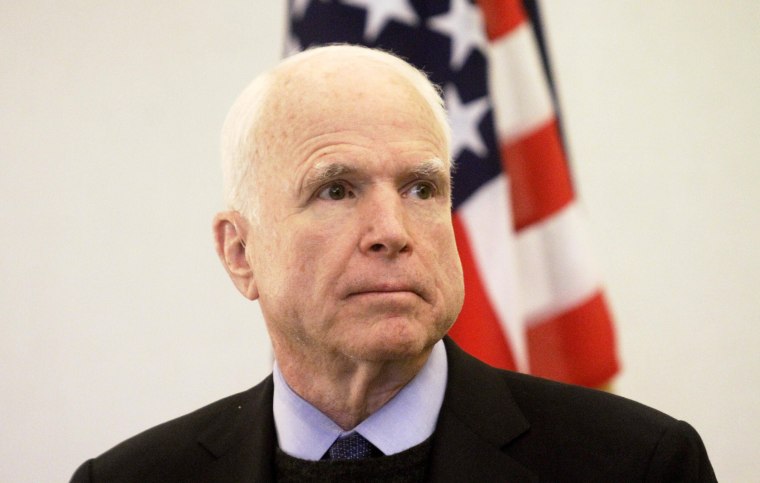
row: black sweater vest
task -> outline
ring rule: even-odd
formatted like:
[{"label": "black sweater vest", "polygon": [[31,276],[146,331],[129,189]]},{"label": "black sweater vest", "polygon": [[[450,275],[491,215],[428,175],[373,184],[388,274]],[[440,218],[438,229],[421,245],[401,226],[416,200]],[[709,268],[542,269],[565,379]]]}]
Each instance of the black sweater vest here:
[{"label": "black sweater vest", "polygon": [[432,444],[430,438],[422,443],[397,454],[357,460],[348,460],[336,461],[332,460],[312,461],[299,459],[288,455],[278,448],[276,455],[276,473],[278,482],[389,482],[400,483],[423,482],[427,471]]}]

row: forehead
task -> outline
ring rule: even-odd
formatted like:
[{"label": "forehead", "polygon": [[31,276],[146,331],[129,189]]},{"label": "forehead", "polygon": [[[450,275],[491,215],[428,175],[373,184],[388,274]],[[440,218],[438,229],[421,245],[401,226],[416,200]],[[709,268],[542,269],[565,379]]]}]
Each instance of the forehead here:
[{"label": "forehead", "polygon": [[323,59],[318,57],[277,72],[262,110],[262,120],[257,137],[265,141],[271,150],[270,160],[281,161],[286,152],[306,139],[352,129],[382,137],[384,132],[407,132],[407,138],[434,144],[440,152],[439,157],[447,159],[444,134],[430,105],[406,77],[390,67],[372,59],[329,58]]},{"label": "forehead", "polygon": [[275,114],[282,110],[289,111],[295,106],[309,111],[308,107],[318,107],[320,102],[341,106],[369,99],[375,100],[389,96],[395,99],[424,103],[422,97],[405,74],[400,73],[399,69],[375,59],[359,56],[322,54],[323,55],[305,59],[293,65],[287,64],[273,73],[274,81],[267,100],[268,108]]}]

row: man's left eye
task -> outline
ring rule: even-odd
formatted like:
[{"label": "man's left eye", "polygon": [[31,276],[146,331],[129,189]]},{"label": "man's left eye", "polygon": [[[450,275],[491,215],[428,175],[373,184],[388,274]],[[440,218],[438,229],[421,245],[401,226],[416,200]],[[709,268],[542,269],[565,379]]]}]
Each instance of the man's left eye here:
[{"label": "man's left eye", "polygon": [[422,200],[426,200],[434,197],[436,193],[436,189],[435,186],[428,182],[417,182],[409,189],[408,193],[413,196],[417,198]]}]

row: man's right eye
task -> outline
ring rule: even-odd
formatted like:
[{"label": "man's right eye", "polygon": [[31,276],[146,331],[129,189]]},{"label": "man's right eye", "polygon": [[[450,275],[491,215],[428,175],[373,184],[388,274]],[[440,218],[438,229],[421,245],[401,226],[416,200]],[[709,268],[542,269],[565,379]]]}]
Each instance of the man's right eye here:
[{"label": "man's right eye", "polygon": [[344,199],[347,197],[352,198],[356,195],[347,187],[342,183],[334,182],[327,185],[320,190],[317,195],[317,198],[325,200],[332,200],[336,201]]}]

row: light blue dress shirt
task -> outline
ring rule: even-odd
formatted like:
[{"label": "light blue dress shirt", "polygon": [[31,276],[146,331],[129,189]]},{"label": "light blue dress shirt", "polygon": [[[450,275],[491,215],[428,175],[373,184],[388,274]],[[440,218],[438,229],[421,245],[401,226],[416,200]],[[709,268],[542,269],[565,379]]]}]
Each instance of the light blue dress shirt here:
[{"label": "light blue dress shirt", "polygon": [[443,342],[439,341],[434,347],[427,361],[419,373],[386,404],[350,431],[345,431],[328,417],[293,391],[284,379],[276,361],[273,370],[274,389],[273,408],[275,424],[280,448],[289,455],[306,460],[320,460],[336,439],[358,432],[386,455],[398,453],[421,443],[433,434],[443,400],[447,378],[447,359]]}]

